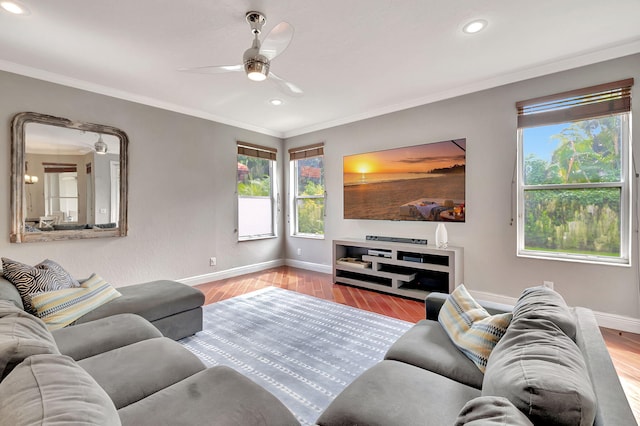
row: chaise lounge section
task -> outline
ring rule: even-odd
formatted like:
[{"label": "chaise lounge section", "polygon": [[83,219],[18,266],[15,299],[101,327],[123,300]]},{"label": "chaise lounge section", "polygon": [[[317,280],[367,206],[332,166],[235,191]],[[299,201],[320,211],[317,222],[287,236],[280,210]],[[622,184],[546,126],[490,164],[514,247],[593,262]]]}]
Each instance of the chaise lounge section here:
[{"label": "chaise lounge section", "polygon": [[150,322],[166,337],[176,340],[192,335],[203,329],[202,306],[205,300],[204,294],[200,291],[189,286],[170,280],[161,280],[116,288],[123,295],[97,308],[78,319],[74,324],[80,324],[122,313],[136,313]]},{"label": "chaise lounge section", "polygon": [[[161,280],[116,288],[121,296],[114,299],[92,310],[76,320],[73,324],[81,324],[103,318],[125,313],[131,313],[139,315],[150,322],[166,337],[176,340],[192,335],[202,330],[202,306],[205,300],[204,295],[199,290],[177,282],[168,280]],[[11,300],[19,309],[24,309],[23,301],[20,294],[14,285],[4,277],[0,275],[0,299]]]}]

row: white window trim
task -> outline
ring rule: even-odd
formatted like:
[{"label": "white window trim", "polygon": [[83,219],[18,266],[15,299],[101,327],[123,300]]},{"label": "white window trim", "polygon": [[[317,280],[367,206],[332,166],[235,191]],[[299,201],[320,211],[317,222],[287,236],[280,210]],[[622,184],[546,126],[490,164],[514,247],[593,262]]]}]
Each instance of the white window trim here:
[{"label": "white window trim", "polygon": [[307,195],[303,196],[298,196],[298,161],[301,159],[290,160],[290,194],[292,194],[290,198],[290,211],[293,213],[290,220],[290,236],[300,238],[323,240],[325,239],[326,229],[326,214],[325,212],[323,223],[324,221],[324,230],[323,234],[318,234],[302,233],[298,231],[298,208],[297,201],[301,199],[323,199],[324,210],[326,213],[326,190],[323,195],[311,196]]},{"label": "white window trim", "polygon": [[[582,184],[527,185],[524,184],[523,173],[524,160],[523,145],[523,129],[519,127],[517,135],[518,142],[517,153],[517,257],[596,264],[631,267],[631,245],[632,189],[631,172],[632,168],[631,137],[631,112],[620,114],[622,118],[622,159],[621,182]],[[614,257],[528,250],[524,249],[524,194],[526,189],[562,189],[603,188],[609,188],[620,187],[621,191],[620,219],[621,223],[620,244],[620,257]]]},{"label": "white window trim", "polygon": [[[239,204],[240,196],[238,192],[237,181],[237,170],[234,169],[236,182],[235,192],[236,200],[235,207],[236,205],[236,225],[237,241],[239,242],[261,240],[278,238],[278,229],[277,224],[280,211],[280,198],[278,190],[277,169],[277,160],[273,159],[268,159],[270,163],[271,191],[270,195],[272,211],[272,225],[271,223],[272,232],[263,234],[241,236],[239,228]],[[241,197],[243,198],[253,198],[251,197]],[[237,153],[236,158],[237,160],[238,155]]]}]

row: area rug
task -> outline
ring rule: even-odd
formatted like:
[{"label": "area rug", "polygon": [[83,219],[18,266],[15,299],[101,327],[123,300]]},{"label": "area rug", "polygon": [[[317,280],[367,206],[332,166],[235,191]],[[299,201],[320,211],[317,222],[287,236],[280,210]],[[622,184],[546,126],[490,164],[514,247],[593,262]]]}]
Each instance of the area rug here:
[{"label": "area rug", "polygon": [[381,360],[389,347],[414,324],[275,287],[267,288],[204,306],[204,330],[179,342],[195,354],[208,366],[227,365],[247,376],[276,396],[291,410],[303,425],[312,425],[327,406],[344,388],[363,372]]}]

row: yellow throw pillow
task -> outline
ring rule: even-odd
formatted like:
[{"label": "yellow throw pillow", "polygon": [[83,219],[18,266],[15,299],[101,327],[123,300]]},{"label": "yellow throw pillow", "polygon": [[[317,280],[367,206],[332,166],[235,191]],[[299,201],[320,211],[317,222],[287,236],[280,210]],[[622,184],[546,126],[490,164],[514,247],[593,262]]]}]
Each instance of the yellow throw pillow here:
[{"label": "yellow throw pillow", "polygon": [[38,317],[42,319],[47,325],[50,330],[62,328],[70,324],[82,316],[96,308],[122,295],[118,291],[96,274],[92,274],[92,276],[78,287],[32,294],[30,296],[31,305],[35,308]]},{"label": "yellow throw pillow", "polygon": [[484,373],[489,355],[502,336],[504,335],[512,317],[512,313],[505,313],[492,316],[470,296],[464,285],[460,285],[451,293],[443,305],[439,313],[438,320],[454,344]]}]

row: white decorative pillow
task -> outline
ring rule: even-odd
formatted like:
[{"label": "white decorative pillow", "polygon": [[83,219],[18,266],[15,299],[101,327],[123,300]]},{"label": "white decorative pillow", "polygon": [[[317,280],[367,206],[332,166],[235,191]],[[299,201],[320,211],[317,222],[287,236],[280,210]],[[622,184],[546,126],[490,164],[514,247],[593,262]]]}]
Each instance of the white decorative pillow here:
[{"label": "white decorative pillow", "polygon": [[96,308],[122,295],[108,283],[96,274],[92,274],[90,278],[83,282],[80,287],[38,293],[30,295],[32,305],[37,312],[37,316],[43,320],[50,330],[62,328],[72,323],[82,316]]},{"label": "white decorative pillow", "polygon": [[58,264],[48,259],[35,266],[32,266],[3,257],[2,262],[4,276],[16,287],[21,296],[25,310],[30,313],[35,314],[35,310],[31,305],[29,294],[50,291],[79,286],[78,281],[74,279]]},{"label": "white decorative pillow", "polygon": [[438,320],[453,343],[484,373],[490,353],[506,331],[512,317],[512,313],[505,313],[492,316],[470,296],[464,285],[460,285],[452,292],[443,305],[439,313]]}]

